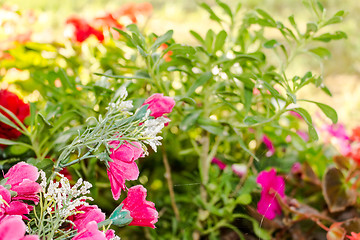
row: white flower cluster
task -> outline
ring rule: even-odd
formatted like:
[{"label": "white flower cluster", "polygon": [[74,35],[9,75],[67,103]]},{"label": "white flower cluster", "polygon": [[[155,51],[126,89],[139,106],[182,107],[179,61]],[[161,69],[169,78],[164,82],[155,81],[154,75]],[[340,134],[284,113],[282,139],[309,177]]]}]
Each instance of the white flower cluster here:
[{"label": "white flower cluster", "polygon": [[90,197],[84,196],[90,192],[89,190],[92,186],[92,184],[86,181],[83,181],[81,177],[75,185],[71,187],[68,179],[63,175],[58,173],[58,176],[60,176],[60,181],[52,182],[51,180],[47,187],[47,181],[45,173],[42,171],[40,171],[40,175],[42,180],[41,184],[42,190],[45,200],[49,202],[47,210],[49,214],[56,212],[64,219],[76,213],[76,208],[82,205],[86,206],[89,205],[86,201],[89,200],[94,200]]},{"label": "white flower cluster", "polygon": [[120,237],[116,236],[115,237],[110,239],[111,240],[121,240]]},{"label": "white flower cluster", "polygon": [[130,114],[132,114],[133,113],[127,111],[133,108],[133,104],[131,100],[125,101],[124,101],[128,95],[127,91],[125,87],[121,87],[118,91],[119,96],[118,100],[114,103],[109,103],[109,105],[108,109],[113,109],[117,111],[121,111],[126,112]]},{"label": "white flower cluster", "polygon": [[162,136],[157,136],[157,134],[161,132],[161,131],[164,127],[166,123],[170,122],[170,119],[169,119],[165,117],[159,117],[155,119],[149,119],[144,122],[144,128],[142,132],[141,133],[142,137],[145,138],[144,143],[146,143],[150,145],[152,149],[156,152],[157,150],[157,146],[161,145],[160,139],[161,140],[162,140]]}]

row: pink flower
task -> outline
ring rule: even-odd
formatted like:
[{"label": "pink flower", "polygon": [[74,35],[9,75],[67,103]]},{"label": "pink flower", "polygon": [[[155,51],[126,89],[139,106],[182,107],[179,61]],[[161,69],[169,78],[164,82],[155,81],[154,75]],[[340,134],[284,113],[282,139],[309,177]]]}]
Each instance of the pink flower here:
[{"label": "pink flower", "polygon": [[308,132],[302,131],[298,130],[300,131],[295,132],[306,142],[310,141],[309,140],[309,137],[307,133]]},{"label": "pink flower", "polygon": [[350,137],[347,135],[346,130],[343,124],[331,124],[329,125],[324,125],[323,129],[327,135],[326,137],[325,135],[325,141],[334,143],[334,144],[342,155],[347,156],[351,154],[351,150]]},{"label": "pink flower", "polygon": [[100,210],[96,205],[92,205],[86,206],[82,205],[76,209],[76,210],[80,212],[76,214],[69,217],[68,220],[72,221],[75,225],[74,229],[80,231],[85,228],[86,228],[86,226],[89,222],[94,221],[98,223],[105,220],[105,214],[101,212],[101,208]]},{"label": "pink flower", "polygon": [[36,181],[39,175],[37,168],[24,162],[20,162],[15,165],[8,170],[7,174],[3,177],[8,178],[6,185],[11,185],[10,190],[14,191],[18,194],[12,200],[32,200],[36,205],[39,201],[38,193],[41,191],[41,187]]},{"label": "pink flower", "polygon": [[154,94],[144,101],[143,105],[149,104],[148,109],[152,110],[150,116],[152,116],[155,118],[157,118],[162,116],[165,114],[170,113],[175,105],[175,101],[171,97],[163,96],[163,94],[155,93],[157,94]]},{"label": "pink flower", "polygon": [[18,215],[22,216],[23,219],[29,219],[23,215],[28,214],[34,208],[20,201],[12,201],[10,191],[5,188],[4,186],[0,185],[0,194],[2,201],[0,201],[0,219],[9,215]]},{"label": "pink flower", "polygon": [[262,140],[264,144],[265,144],[268,149],[268,152],[266,154],[267,157],[271,157],[275,152],[275,149],[273,144],[271,140],[264,134]]},{"label": "pink flower", "polygon": [[294,111],[289,111],[289,114],[299,119],[303,119],[302,116],[298,113]]},{"label": "pink flower", "polygon": [[72,240],[90,240],[94,239],[99,240],[107,240],[107,239],[104,233],[98,230],[98,226],[96,221],[92,221],[88,223],[87,223],[85,228],[80,231]]},{"label": "pink flower", "polygon": [[292,167],[291,169],[291,173],[294,174],[302,173],[301,172],[301,168],[302,170],[301,164],[299,162],[295,162]]},{"label": "pink flower", "polygon": [[133,219],[129,225],[137,226],[141,226],[155,228],[155,224],[158,220],[158,213],[155,208],[154,202],[146,201],[147,192],[145,188],[141,185],[137,185],[132,187],[128,190],[128,194],[122,203],[123,205],[123,210],[128,210],[130,213],[130,215]]},{"label": "pink flower", "polygon": [[257,183],[262,186],[261,197],[258,203],[257,208],[259,213],[263,215],[270,220],[274,219],[276,215],[281,215],[281,208],[276,198],[277,193],[282,199],[285,195],[285,183],[283,178],[279,176],[276,176],[276,172],[274,168],[269,171],[261,171],[257,178]]},{"label": "pink flower", "polygon": [[224,163],[219,159],[215,157],[214,157],[211,162],[211,163],[215,164],[222,170],[224,170],[225,169],[227,165]]},{"label": "pink flower", "polygon": [[30,235],[24,236],[26,231],[26,227],[25,223],[21,220],[21,216],[7,216],[1,220],[0,225],[0,240],[39,240],[39,237],[34,235]]},{"label": "pink flower", "polygon": [[110,158],[114,161],[112,162],[108,162],[109,166],[107,171],[111,185],[111,189],[114,199],[117,200],[119,199],[121,193],[121,189],[126,189],[125,180],[136,180],[139,175],[139,169],[134,161],[143,155],[143,150],[139,142],[132,142],[132,144],[125,142],[118,148],[119,141],[113,141],[109,144],[112,146]]},{"label": "pink flower", "polygon": [[247,172],[247,166],[244,164],[232,164],[232,166],[231,167],[233,172],[240,177],[244,176]]}]

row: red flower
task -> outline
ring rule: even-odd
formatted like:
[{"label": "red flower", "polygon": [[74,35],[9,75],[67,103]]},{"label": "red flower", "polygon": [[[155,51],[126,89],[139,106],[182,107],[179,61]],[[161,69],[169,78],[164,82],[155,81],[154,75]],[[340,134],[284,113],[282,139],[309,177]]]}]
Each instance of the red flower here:
[{"label": "red flower", "polygon": [[360,127],[357,127],[352,130],[352,134],[350,138],[352,141],[356,141],[360,142]]},{"label": "red flower", "polygon": [[101,43],[104,39],[104,36],[102,32],[102,31],[97,30],[91,26],[90,25],[85,19],[83,19],[76,17],[70,17],[66,22],[66,24],[69,24],[74,26],[74,40],[80,43],[84,42],[86,39],[90,37],[90,35],[94,35]]},{"label": "red flower", "polygon": [[353,232],[351,232],[351,236],[347,236],[349,240],[360,240],[360,233],[357,233],[357,234]]},{"label": "red flower", "polygon": [[[24,120],[30,113],[30,108],[29,104],[24,103],[18,96],[13,93],[12,93],[7,90],[3,89],[4,90],[0,90],[0,105],[6,108],[16,115],[17,118],[22,122],[24,122]],[[0,138],[10,139],[14,139],[18,138],[21,134],[19,131],[4,123],[0,122]],[[15,120],[14,120],[3,111],[1,109],[0,112],[6,116],[10,119],[15,123]]]},{"label": "red flower", "polygon": [[116,18],[120,18],[121,16],[125,16],[129,17],[132,22],[134,23],[138,22],[137,21],[138,16],[142,15],[145,16],[149,16],[152,12],[153,8],[151,4],[147,2],[143,2],[145,3],[137,3],[139,4],[133,3],[129,3],[125,4],[119,9],[114,13],[114,15]]},{"label": "red flower", "polygon": [[95,18],[94,21],[95,26],[102,29],[105,29],[111,33],[114,39],[119,39],[120,37],[120,33],[113,29],[114,28],[122,29],[125,27],[117,21],[113,16],[111,13],[107,13],[107,14],[101,17]]},{"label": "red flower", "polygon": [[122,203],[123,205],[122,210],[126,210],[129,211],[130,215],[133,220],[129,225],[137,226],[141,226],[155,228],[155,224],[158,220],[158,213],[155,208],[155,203],[148,201],[146,201],[147,191],[142,185],[137,185],[130,188],[127,196]]}]

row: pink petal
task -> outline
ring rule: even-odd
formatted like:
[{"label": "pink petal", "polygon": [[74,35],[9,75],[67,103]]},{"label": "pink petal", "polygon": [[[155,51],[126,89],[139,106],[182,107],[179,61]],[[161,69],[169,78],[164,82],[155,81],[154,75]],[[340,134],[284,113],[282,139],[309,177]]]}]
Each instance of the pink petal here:
[{"label": "pink petal", "polygon": [[109,240],[115,237],[115,231],[111,229],[109,230],[107,230],[105,236],[106,234],[106,239]]},{"label": "pink petal", "polygon": [[22,215],[26,214],[30,214],[29,213],[32,208],[32,207],[22,202],[18,201],[12,201],[6,209],[6,213],[9,215],[20,215],[24,218],[22,219],[29,219],[26,217]]},{"label": "pink petal", "polygon": [[105,214],[101,212],[101,208],[100,210],[96,205],[92,205],[88,206],[82,206],[77,209],[79,211],[85,212],[83,213],[79,213],[75,215],[72,216],[73,219],[71,220],[73,221],[75,225],[75,230],[76,228],[79,232],[80,231],[85,228],[88,223],[92,221],[94,221],[98,223],[105,220]]},{"label": "pink petal", "polygon": [[266,154],[267,158],[268,157],[272,156],[275,152],[275,148],[271,140],[265,135],[263,135],[263,139],[262,139],[264,144],[265,144],[269,151]]},{"label": "pink petal", "polygon": [[104,233],[98,230],[98,227],[96,222],[94,221],[90,222],[89,222],[84,229],[77,234],[72,240],[107,240]]},{"label": "pink petal", "polygon": [[132,144],[131,144],[127,142],[123,143],[120,147],[118,147],[119,141],[113,141],[109,144],[115,148],[111,149],[112,154],[110,156],[111,159],[115,161],[132,162],[138,159],[143,154],[143,150],[140,143],[136,142],[132,142]]},{"label": "pink petal", "polygon": [[8,203],[10,203],[11,199],[11,194],[4,186],[0,185],[0,194],[3,200],[4,200]]},{"label": "pink petal", "polygon": [[217,158],[214,157],[211,162],[211,163],[215,164],[222,170],[224,170],[225,169],[227,165]]},{"label": "pink petal", "polygon": [[264,191],[262,191],[261,194],[261,198],[259,202],[258,203],[257,208],[258,212],[267,218],[271,220],[275,218],[276,215],[280,215],[281,213],[281,208],[275,196],[275,194],[269,194],[268,192]]},{"label": "pink petal", "polygon": [[143,226],[148,227],[155,228],[154,224],[158,221],[158,213],[155,208],[155,204],[149,201],[146,201],[146,197],[147,193],[146,189],[140,185],[129,188],[127,199],[126,197],[122,203],[124,204],[123,209],[129,210],[130,216],[134,219],[129,225]]},{"label": "pink petal", "polygon": [[17,192],[17,196],[12,199],[17,200],[17,199],[22,200],[30,200],[35,202],[36,205],[39,201],[39,197],[37,194],[41,191],[41,187],[40,184],[28,179],[24,179],[20,184],[17,184],[11,187],[11,190]]},{"label": "pink petal", "polygon": [[6,217],[1,221],[0,226],[0,240],[19,240],[23,238],[26,231],[26,227],[24,222],[21,220],[21,216],[13,216],[9,217]]},{"label": "pink petal", "polygon": [[152,116],[156,118],[161,116],[167,113],[170,113],[175,105],[175,101],[171,97],[163,96],[163,94],[155,93],[157,94],[154,94],[147,99],[145,101],[143,104],[144,105],[148,104],[150,106],[147,108],[151,110],[151,112],[150,116]]},{"label": "pink petal", "polygon": [[35,181],[37,180],[39,175],[38,170],[37,168],[24,162],[20,162],[15,165],[9,169],[9,170],[6,175],[5,173],[5,178],[9,177],[9,178],[6,184],[9,184],[13,186],[13,185],[21,183],[24,179],[29,179],[27,180]]}]

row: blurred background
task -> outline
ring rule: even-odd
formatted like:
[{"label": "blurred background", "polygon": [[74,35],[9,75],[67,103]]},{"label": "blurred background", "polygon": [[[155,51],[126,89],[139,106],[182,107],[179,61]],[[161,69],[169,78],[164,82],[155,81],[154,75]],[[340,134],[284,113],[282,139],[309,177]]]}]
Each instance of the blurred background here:
[{"label": "blurred background", "polygon": [[[349,36],[346,40],[330,42],[331,58],[325,62],[324,71],[325,83],[332,93],[333,97],[328,96],[324,93],[307,87],[305,92],[300,93],[305,96],[311,95],[314,100],[329,104],[337,110],[340,121],[351,127],[357,125],[360,120],[360,75],[360,33],[358,29],[360,20],[360,5],[357,0],[323,0],[322,3],[329,14],[333,14],[341,8],[348,13],[340,28]],[[33,32],[31,39],[36,42],[50,42],[54,40],[60,41],[64,36],[65,23],[67,18],[76,15],[86,18],[101,16],[105,12],[117,9],[123,5],[131,2],[140,3],[144,1],[136,0],[75,0],[65,0],[59,1],[37,0],[27,1],[17,0],[0,1],[0,5],[6,5],[16,8],[21,11],[29,10],[27,14],[37,16],[37,20],[32,24],[20,24],[14,29],[20,33],[25,33],[29,30]],[[146,29],[157,34],[162,34],[170,29],[175,29],[174,38],[179,42],[190,44],[196,44],[196,40],[190,35],[189,30],[194,30],[203,35],[210,25],[215,31],[220,27],[209,19],[208,13],[198,6],[199,1],[187,0],[154,0],[148,1],[154,7],[151,15],[146,21]],[[241,1],[244,10],[260,7],[269,11],[280,20],[287,22],[286,18],[296,12],[296,17],[304,19],[295,19],[299,22],[306,23],[311,16],[302,5],[301,1],[295,0],[282,1],[278,0],[253,0],[249,1]],[[292,69],[306,69],[311,62],[302,62],[293,64]],[[0,41],[3,42],[10,32],[6,29],[0,28]],[[240,2],[235,0],[223,0],[229,5],[234,7]],[[206,0],[207,4],[216,8],[214,1]],[[333,25],[333,29],[338,29],[338,25]],[[0,13],[0,22],[4,15]]]}]

